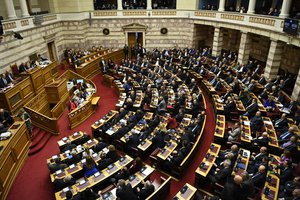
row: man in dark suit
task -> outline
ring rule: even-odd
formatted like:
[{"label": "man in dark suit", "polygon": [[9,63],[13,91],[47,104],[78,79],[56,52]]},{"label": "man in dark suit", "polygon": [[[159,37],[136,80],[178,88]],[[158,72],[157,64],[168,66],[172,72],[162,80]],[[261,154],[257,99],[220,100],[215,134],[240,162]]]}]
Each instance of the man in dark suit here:
[{"label": "man in dark suit", "polygon": [[60,158],[55,158],[54,161],[54,163],[50,164],[52,163],[48,163],[48,167],[50,171],[50,173],[53,173],[57,171],[58,170],[60,170],[66,168],[67,166],[66,164],[62,163]]},{"label": "man in dark suit", "polygon": [[66,176],[65,178],[61,179],[56,176],[55,177],[54,181],[53,182],[55,190],[55,191],[59,191],[69,186],[73,186],[71,185],[75,184],[75,179],[70,175]]},{"label": "man in dark suit", "polygon": [[218,182],[222,182],[226,180],[230,175],[232,170],[231,169],[231,160],[227,159],[223,162],[223,167],[215,169],[217,170],[215,171],[211,171],[213,172],[208,175],[208,177],[209,179],[212,184],[216,184]]},{"label": "man in dark suit", "polygon": [[4,75],[2,73],[0,76],[0,88],[4,88],[9,85],[8,84],[8,83]]},{"label": "man in dark suit", "polygon": [[221,196],[223,200],[239,200],[243,199],[242,196],[243,195],[242,190],[242,186],[243,180],[241,176],[237,175],[233,176],[235,177],[229,177],[227,181],[224,186],[224,188],[222,192]]},{"label": "man in dark suit", "polygon": [[236,104],[235,103],[231,97],[228,97],[227,101],[224,107],[224,111],[227,116],[231,113],[229,112],[235,111],[236,107]]},{"label": "man in dark suit", "polygon": [[246,113],[243,115],[250,117],[251,117],[257,112],[259,107],[258,106],[257,99],[253,98],[252,101],[252,103],[248,106],[246,108]]},{"label": "man in dark suit", "polygon": [[290,139],[290,141],[286,142],[280,146],[285,150],[291,152],[296,152],[297,150],[297,138],[299,137],[295,136],[292,136]]},{"label": "man in dark suit", "polygon": [[26,65],[24,64],[26,63],[21,63],[21,65],[19,67],[19,73],[26,72],[28,69]]},{"label": "man in dark suit", "polygon": [[76,151],[74,148],[71,153],[64,162],[69,166],[73,164],[77,163],[81,160],[80,156]]},{"label": "man in dark suit", "polygon": [[265,183],[266,177],[266,169],[264,165],[261,165],[260,167],[259,165],[258,172],[253,175],[252,175],[251,179],[252,179],[254,185],[260,188],[262,188]]},{"label": "man in dark suit", "polygon": [[249,176],[248,172],[246,171],[245,171],[241,174],[243,181],[242,185],[241,183],[242,191],[241,196],[242,194],[242,199],[247,199],[247,198],[252,196],[253,195],[255,191],[255,187],[254,186],[253,181]]},{"label": "man in dark suit", "polygon": [[157,107],[157,110],[159,114],[163,114],[166,110],[166,102],[164,98],[162,97],[159,98],[159,103]]},{"label": "man in dark suit", "polygon": [[279,136],[278,137],[278,143],[282,144],[289,141],[291,137],[295,135],[294,130],[295,132],[295,128],[294,127],[290,127],[287,132],[284,133]]},{"label": "man in dark suit", "polygon": [[116,193],[117,198],[119,198],[121,200],[137,200],[138,198],[137,196],[133,191],[132,187],[130,183],[126,184],[125,180],[122,179],[118,181]]},{"label": "man in dark suit", "polygon": [[283,186],[284,186],[287,181],[292,180],[293,176],[292,163],[290,160],[286,160],[282,163],[281,167],[280,165],[279,167],[281,170],[280,174],[276,173],[276,174],[280,180],[280,185]]},{"label": "man in dark suit", "polygon": [[138,187],[137,189],[138,195],[140,200],[144,200],[154,192],[155,188],[153,184],[151,184],[151,183],[148,179],[147,181],[143,183],[142,181],[143,185],[144,184],[143,188],[139,189]]},{"label": "man in dark suit", "polygon": [[93,148],[94,153],[95,152],[99,152],[106,147],[107,147],[107,145],[103,140],[103,139],[99,137],[100,138],[96,138],[98,142]]},{"label": "man in dark suit", "polygon": [[124,52],[125,59],[128,59],[129,49],[129,48],[127,44],[126,43],[123,50]]},{"label": "man in dark suit", "polygon": [[257,131],[260,131],[261,130],[263,125],[263,121],[261,116],[261,112],[259,111],[257,111],[255,116],[252,118],[251,118],[250,122],[250,126],[253,134],[255,135]]},{"label": "man in dark suit", "polygon": [[64,152],[69,150],[70,152],[74,147],[75,149],[76,145],[71,143],[70,139],[69,141],[68,139],[67,141],[63,148],[61,152]]},{"label": "man in dark suit", "polygon": [[5,79],[6,79],[8,84],[14,82],[14,78],[12,73],[8,71],[6,71],[5,75]]},{"label": "man in dark suit", "polygon": [[286,118],[286,114],[284,113],[280,116],[282,117],[278,119],[273,122],[276,132],[277,131],[281,132],[281,133],[287,130],[288,124],[288,119]]},{"label": "man in dark suit", "polygon": [[0,109],[0,123],[3,124],[4,127],[9,127],[14,123],[14,119],[11,116],[8,111],[1,108]]}]

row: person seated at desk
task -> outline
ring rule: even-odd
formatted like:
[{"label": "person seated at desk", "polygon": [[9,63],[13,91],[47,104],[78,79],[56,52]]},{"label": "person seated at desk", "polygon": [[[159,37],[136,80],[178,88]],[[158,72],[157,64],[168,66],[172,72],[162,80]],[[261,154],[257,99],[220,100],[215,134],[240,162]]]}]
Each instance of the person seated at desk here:
[{"label": "person seated at desk", "polygon": [[8,71],[6,71],[5,74],[5,78],[8,84],[11,83],[12,83],[16,80],[15,79],[12,73]]},{"label": "person seated at desk", "polygon": [[266,169],[268,169],[269,161],[269,157],[265,156],[261,157],[261,159],[257,160],[254,162],[250,162],[248,163],[247,172],[250,174],[255,174],[258,170],[259,166],[263,165],[263,167],[264,165]]},{"label": "person seated at desk", "polygon": [[249,92],[254,92],[254,91],[256,88],[256,80],[252,79],[248,86],[247,85],[248,91]]},{"label": "person seated at desk", "polygon": [[258,172],[257,172],[251,176],[251,178],[253,182],[254,185],[259,188],[262,188],[265,183],[266,179],[266,167],[264,165],[260,165],[258,169]]},{"label": "person seated at desk", "polygon": [[4,88],[8,86],[8,81],[6,79],[4,74],[1,74],[0,77],[0,88]]},{"label": "person seated at desk", "polygon": [[291,195],[289,196],[287,196],[283,198],[279,198],[279,200],[299,200],[300,198],[300,189],[298,188],[297,188],[293,190]]},{"label": "person seated at desk", "polygon": [[67,187],[69,187],[75,184],[76,181],[75,180],[71,175],[68,175],[66,176],[62,179],[57,177],[57,176],[54,177],[54,181],[53,182],[55,191],[57,192]]},{"label": "person seated at desk", "polygon": [[280,170],[280,175],[279,173],[275,173],[275,174],[280,180],[280,185],[283,186],[284,186],[286,182],[292,180],[293,176],[292,161],[290,160],[286,160],[279,166],[278,167]]},{"label": "person seated at desk", "polygon": [[263,132],[262,135],[256,138],[253,138],[251,142],[253,147],[257,147],[268,146],[269,140],[270,140],[269,138],[269,134],[267,132]]},{"label": "person seated at desk", "polygon": [[120,156],[117,154],[116,150],[114,145],[109,145],[108,148],[109,151],[108,152],[106,155],[106,158],[109,158],[114,162],[118,160]]},{"label": "person seated at desk", "polygon": [[71,143],[72,142],[68,139],[66,142],[66,143],[63,147],[62,151],[60,152],[64,152],[69,150],[70,152],[74,147],[75,149],[76,145]]},{"label": "person seated at desk", "polygon": [[155,131],[154,135],[155,133],[155,135],[152,140],[153,146],[155,148],[162,148],[166,145],[165,144],[164,138],[165,132],[157,130],[158,131]]},{"label": "person seated at desk", "polygon": [[176,118],[171,115],[170,115],[167,120],[167,129],[175,129],[178,125],[177,120],[176,122]]},{"label": "person seated at desk", "polygon": [[173,167],[177,167],[180,166],[181,162],[184,160],[184,156],[180,151],[174,150],[171,155],[167,158],[163,166],[164,166],[167,171],[171,171]]},{"label": "person seated at desk", "polygon": [[74,149],[70,152],[72,153],[68,155],[66,160],[64,162],[69,166],[76,163],[80,162],[81,159],[79,154],[77,153],[75,149]]},{"label": "person seated at desk", "polygon": [[91,156],[87,156],[89,157],[86,157],[86,161],[83,166],[84,176],[88,178],[89,177],[93,175],[98,172],[96,163],[92,157]]},{"label": "person seated at desk", "polygon": [[93,147],[93,151],[95,152],[99,152],[105,148],[106,146],[107,148],[107,145],[101,137],[99,137],[95,139],[99,142]]},{"label": "person seated at desk", "polygon": [[21,63],[21,64],[18,69],[19,69],[19,73],[26,72],[28,71],[28,67],[24,64],[26,63]]},{"label": "person seated at desk", "polygon": [[251,104],[246,107],[246,113],[243,115],[246,116],[251,117],[257,112],[259,108],[258,106],[257,99],[255,98],[253,98]]},{"label": "person seated at desk", "polygon": [[8,128],[14,123],[14,119],[13,119],[8,111],[3,109],[4,108],[0,108],[0,122],[3,126],[4,127]]},{"label": "person seated at desk", "polygon": [[153,184],[148,180],[146,182],[142,181],[143,186],[140,190],[140,188],[137,188],[137,192],[138,194],[139,200],[144,200],[149,196],[155,191],[155,188]]},{"label": "person seated at desk", "polygon": [[79,200],[100,200],[103,198],[99,199],[100,197],[101,191],[98,192],[98,194],[95,192],[90,188],[86,188],[86,189],[78,194],[78,196]]},{"label": "person seated at desk", "polygon": [[268,79],[268,81],[264,86],[264,87],[269,93],[270,91],[271,93],[272,89],[273,84],[271,79]]},{"label": "person seated at desk", "polygon": [[281,133],[282,133],[288,130],[288,120],[286,116],[286,113],[284,113],[280,116],[282,117],[278,119],[273,121],[274,126],[275,130],[280,132]]},{"label": "person seated at desk", "polygon": [[241,126],[240,122],[239,122],[235,123],[235,124],[231,131],[228,131],[228,142],[235,142],[239,140],[241,133]]},{"label": "person seated at desk", "polygon": [[275,103],[272,96],[270,96],[264,103],[264,107],[265,107],[267,111],[274,111],[276,107]]},{"label": "person seated at desk", "polygon": [[133,105],[134,103],[130,97],[129,96],[126,100],[126,102],[124,104],[124,108],[127,110],[132,110],[133,109]]},{"label": "person seated at desk", "polygon": [[49,163],[48,162],[48,167],[50,171],[50,173],[53,173],[57,171],[57,170],[61,170],[67,167],[69,167],[64,163],[60,161],[62,160],[58,157],[59,158],[56,158],[52,161],[54,162],[53,164]]},{"label": "person seated at desk", "polygon": [[225,102],[224,109],[225,115],[228,116],[231,114],[229,113],[236,110],[236,105],[232,98],[233,97],[228,97],[227,101]]},{"label": "person seated at desk", "polygon": [[300,188],[300,177],[298,177],[300,176],[296,177],[292,180],[291,181],[287,181],[284,186],[280,186],[279,191],[278,197],[281,198],[283,198],[293,196],[293,191],[298,188]]},{"label": "person seated at desk", "polygon": [[241,199],[246,199],[253,196],[255,191],[255,187],[254,186],[253,181],[250,177],[247,171],[243,171],[241,175],[243,181],[241,185],[242,191],[241,193],[242,197]]},{"label": "person seated at desk", "polygon": [[73,100],[71,96],[70,99],[67,104],[67,105],[69,112],[71,112],[77,108],[77,106],[75,102],[76,101],[74,98]]},{"label": "person seated at desk", "polygon": [[296,152],[297,150],[297,138],[299,137],[293,136],[292,136],[289,141],[286,142],[281,145],[281,147],[285,150],[292,152]]},{"label": "person seated at desk", "polygon": [[267,89],[263,89],[263,90],[258,96],[258,98],[262,101],[264,101],[268,99],[268,93]]},{"label": "person seated at desk", "polygon": [[289,115],[294,115],[298,108],[298,102],[296,101],[291,100],[290,103],[280,110],[280,111],[288,114]]},{"label": "person seated at desk", "polygon": [[165,99],[161,96],[159,98],[159,102],[157,108],[158,115],[159,113],[160,115],[166,112],[166,107],[167,107]]},{"label": "person seated at desk", "polygon": [[220,151],[220,154],[219,152],[218,157],[222,160],[226,159],[226,156],[230,153],[232,153],[236,159],[237,155],[238,157],[239,147],[235,144],[231,146],[230,149],[228,149]]},{"label": "person seated at desk", "polygon": [[284,144],[282,143],[288,142],[291,137],[296,135],[295,133],[295,129],[297,129],[293,127],[289,127],[288,131],[284,133],[279,136],[278,137],[278,143],[280,144]]},{"label": "person seated at desk", "polygon": [[231,164],[231,160],[227,159],[223,162],[223,164],[220,168],[216,168],[216,170],[213,170],[209,173],[208,178],[212,184],[216,184],[216,183],[225,181],[230,175],[232,170],[231,168],[232,162]]},{"label": "person seated at desk", "polygon": [[138,200],[138,196],[134,193],[133,189],[130,183],[128,183],[126,184],[125,180],[121,179],[122,180],[119,180],[117,184],[116,195],[118,199],[123,200]]},{"label": "person seated at desk", "polygon": [[128,167],[122,167],[113,178],[110,179],[110,182],[114,184],[115,183],[116,183],[121,179],[127,180],[129,178],[130,174],[130,171],[126,168]]}]

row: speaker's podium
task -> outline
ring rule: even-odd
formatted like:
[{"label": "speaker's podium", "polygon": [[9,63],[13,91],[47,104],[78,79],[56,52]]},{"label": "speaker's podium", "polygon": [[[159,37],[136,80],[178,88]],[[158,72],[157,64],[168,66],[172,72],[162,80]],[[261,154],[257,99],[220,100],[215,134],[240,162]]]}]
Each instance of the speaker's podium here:
[{"label": "speaker's podium", "polygon": [[67,84],[66,79],[61,79],[57,80],[53,79],[50,83],[44,86],[47,97],[47,101],[50,105],[53,117],[59,117],[64,111],[67,105],[67,101],[68,101],[70,95],[68,90],[67,89]]}]

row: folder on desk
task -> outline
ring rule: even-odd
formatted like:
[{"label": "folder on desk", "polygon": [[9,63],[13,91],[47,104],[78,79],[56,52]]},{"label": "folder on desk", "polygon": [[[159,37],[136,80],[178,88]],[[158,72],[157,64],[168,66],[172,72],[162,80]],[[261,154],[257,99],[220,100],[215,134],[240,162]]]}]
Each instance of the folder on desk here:
[{"label": "folder on desk", "polygon": [[150,175],[151,174],[153,170],[151,168],[147,167],[146,169],[141,172],[146,176]]}]

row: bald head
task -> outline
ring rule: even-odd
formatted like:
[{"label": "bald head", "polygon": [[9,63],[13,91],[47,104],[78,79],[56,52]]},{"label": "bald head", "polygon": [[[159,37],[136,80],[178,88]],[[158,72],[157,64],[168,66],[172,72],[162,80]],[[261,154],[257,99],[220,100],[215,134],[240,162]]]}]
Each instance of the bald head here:
[{"label": "bald head", "polygon": [[266,168],[265,167],[264,165],[260,165],[258,169],[258,170],[260,173],[264,173]]},{"label": "bald head", "polygon": [[243,178],[239,175],[235,175],[234,178],[234,182],[239,185],[242,184],[243,180]]}]

